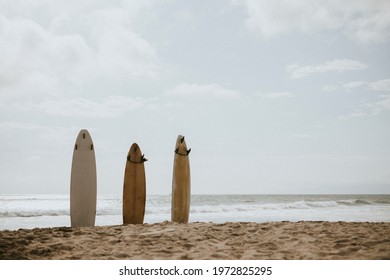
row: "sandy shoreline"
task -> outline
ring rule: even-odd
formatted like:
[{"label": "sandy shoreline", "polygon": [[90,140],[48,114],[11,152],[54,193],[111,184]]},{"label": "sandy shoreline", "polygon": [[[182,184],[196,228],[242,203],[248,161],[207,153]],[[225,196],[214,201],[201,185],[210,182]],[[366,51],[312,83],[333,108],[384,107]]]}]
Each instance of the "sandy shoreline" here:
[{"label": "sandy shoreline", "polygon": [[156,224],[133,225],[123,226],[110,226],[87,228],[50,228],[10,231],[0,231],[0,259],[178,259],[310,259],[390,259],[390,223],[309,222],[241,223],[228,223],[222,224],[202,223],[179,224],[168,222]]}]

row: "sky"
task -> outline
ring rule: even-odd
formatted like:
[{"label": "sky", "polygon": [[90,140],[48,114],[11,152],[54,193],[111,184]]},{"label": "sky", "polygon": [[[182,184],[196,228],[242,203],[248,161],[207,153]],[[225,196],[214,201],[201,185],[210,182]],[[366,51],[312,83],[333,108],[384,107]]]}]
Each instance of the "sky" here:
[{"label": "sky", "polygon": [[88,129],[94,142],[97,166],[98,194],[121,194],[127,153],[132,143],[137,143],[148,160],[145,164],[148,194],[170,194],[175,141],[179,134],[185,135],[190,154],[192,194],[390,194],[390,2],[386,0],[303,0],[157,1],[68,0],[62,1],[36,0],[32,1],[0,0],[0,194],[22,194],[69,193],[70,174],[74,143],[80,129]]}]

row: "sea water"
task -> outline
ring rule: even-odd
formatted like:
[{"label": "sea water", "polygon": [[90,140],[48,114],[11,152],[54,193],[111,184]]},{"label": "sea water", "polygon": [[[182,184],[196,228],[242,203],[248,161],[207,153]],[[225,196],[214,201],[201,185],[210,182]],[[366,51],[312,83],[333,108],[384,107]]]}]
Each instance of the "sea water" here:
[{"label": "sea water", "polygon": [[[252,222],[301,221],[337,221],[360,222],[390,222],[390,195],[191,195],[190,222],[212,222],[216,223],[233,222]],[[70,208],[69,195],[0,195],[0,230],[13,230],[21,228],[54,227],[70,226],[69,206]],[[122,225],[122,200],[121,195],[98,195],[96,225]],[[148,195],[146,204],[145,223],[159,223],[170,219],[171,199],[170,195]]]}]

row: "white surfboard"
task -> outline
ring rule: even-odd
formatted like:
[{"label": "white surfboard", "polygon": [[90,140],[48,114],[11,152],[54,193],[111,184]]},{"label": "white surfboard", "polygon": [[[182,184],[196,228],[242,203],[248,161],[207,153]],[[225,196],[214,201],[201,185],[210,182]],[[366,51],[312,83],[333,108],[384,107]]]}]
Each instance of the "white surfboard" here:
[{"label": "white surfboard", "polygon": [[175,149],[173,171],[172,190],[171,213],[171,219],[173,222],[184,223],[188,223],[189,218],[190,202],[190,194],[191,188],[190,171],[189,154],[192,149],[187,149],[187,147],[184,136],[180,135],[177,138]]},{"label": "white surfboard", "polygon": [[97,181],[96,166],[94,146],[90,135],[87,130],[84,129],[79,132],[74,148],[71,173],[70,194],[70,209],[71,227],[83,227],[94,226],[96,213],[97,189]]}]

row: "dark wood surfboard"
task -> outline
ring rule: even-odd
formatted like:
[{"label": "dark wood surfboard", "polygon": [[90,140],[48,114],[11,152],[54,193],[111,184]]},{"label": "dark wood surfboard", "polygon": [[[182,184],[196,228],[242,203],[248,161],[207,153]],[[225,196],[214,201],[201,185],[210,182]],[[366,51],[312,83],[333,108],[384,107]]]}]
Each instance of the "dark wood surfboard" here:
[{"label": "dark wood surfboard", "polygon": [[135,142],[131,147],[128,153],[126,163],[124,179],[123,192],[123,224],[142,224],[144,220],[145,211],[146,195],[146,183],[144,163],[146,160],[139,147]]}]

